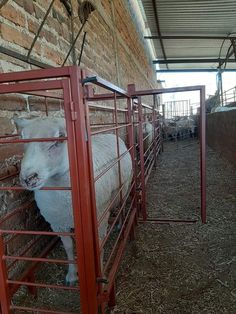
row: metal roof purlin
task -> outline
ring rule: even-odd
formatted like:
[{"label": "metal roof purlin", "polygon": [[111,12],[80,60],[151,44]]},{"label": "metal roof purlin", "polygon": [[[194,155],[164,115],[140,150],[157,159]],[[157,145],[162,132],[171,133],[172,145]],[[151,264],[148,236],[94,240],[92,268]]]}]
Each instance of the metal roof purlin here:
[{"label": "metal roof purlin", "polygon": [[[154,0],[138,0],[143,6],[148,26],[150,30],[149,34],[145,33],[144,39],[151,40],[155,48],[157,59],[163,60],[163,62],[159,62],[160,70],[165,70],[168,64],[170,70],[207,69],[205,68],[213,69],[222,68],[222,70],[235,68],[234,62],[236,52],[236,0]],[[187,63],[182,62],[183,59],[189,59],[193,60],[200,59],[209,59],[209,64],[197,62]],[[178,60],[182,60],[175,63],[171,60]],[[214,62],[216,58],[221,59]]]},{"label": "metal roof purlin", "polygon": [[[156,0],[152,0],[152,2],[155,18],[156,25],[159,36],[159,38],[161,46],[164,59],[167,60],[167,57],[165,51],[164,44],[163,42],[161,33],[160,28],[158,16],[156,4]],[[166,68],[168,69],[168,64],[166,64]]]}]

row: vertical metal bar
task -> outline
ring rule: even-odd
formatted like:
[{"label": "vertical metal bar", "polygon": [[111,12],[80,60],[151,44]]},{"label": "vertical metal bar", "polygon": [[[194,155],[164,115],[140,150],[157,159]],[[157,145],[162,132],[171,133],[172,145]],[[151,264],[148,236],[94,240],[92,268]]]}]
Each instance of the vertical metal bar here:
[{"label": "vertical metal bar", "polygon": [[95,260],[94,245],[92,221],[91,198],[90,182],[88,164],[88,155],[86,143],[86,133],[85,116],[82,98],[81,76],[77,67],[70,67],[70,83],[72,100],[67,88],[64,91],[65,110],[67,121],[71,121],[67,124],[68,134],[68,150],[70,158],[70,164],[73,207],[74,213],[74,221],[76,249],[78,254],[77,262],[81,288],[80,293],[81,306],[83,314],[92,314],[97,313],[98,309],[97,296],[97,288],[95,266]]},{"label": "vertical metal bar", "polygon": [[[118,173],[119,185],[119,189],[120,189],[122,185],[121,173],[121,169],[120,156],[119,137],[118,129],[116,127],[115,131],[116,137],[117,153],[118,163]],[[118,127],[118,119],[117,106],[117,102],[116,93],[114,93],[114,108],[115,126]],[[121,188],[120,194],[120,202],[122,205],[123,195],[122,190]],[[123,218],[123,211],[122,213],[122,220]]]},{"label": "vertical metal bar", "polygon": [[206,121],[205,100],[205,88],[203,85],[200,90],[200,132],[201,130],[200,139],[200,162],[201,182],[201,215],[202,223],[206,223]]},{"label": "vertical metal bar", "polygon": [[165,117],[165,104],[162,104],[162,109],[163,121],[164,123]]},{"label": "vertical metal bar", "polygon": [[144,158],[143,131],[143,118],[142,107],[141,98],[142,97],[138,96],[138,113],[139,123],[138,127],[139,131],[139,142],[140,162],[140,167],[141,175],[140,173],[141,179],[142,198],[141,205],[141,210],[144,222],[145,221],[147,220],[146,201],[146,194],[145,177]]},{"label": "vertical metal bar", "polygon": [[3,236],[1,232],[0,234],[0,302],[1,310],[2,314],[9,314],[10,312],[10,308],[9,291],[7,283],[7,272],[6,263],[3,259],[4,253],[4,245]]},{"label": "vertical metal bar", "polygon": [[[137,183],[137,178],[135,160],[135,150],[134,131],[134,126],[132,116],[133,116],[132,99],[129,97],[127,100],[127,110],[128,108],[127,117],[127,121],[125,121],[129,124],[128,129],[128,147],[130,148],[132,147],[131,151],[130,151],[132,162],[133,176],[134,180],[134,184],[133,191],[131,191],[131,195],[132,199],[134,196],[134,208],[137,208],[137,195],[136,191]],[[132,225],[131,234],[131,238],[134,239],[135,235],[134,225],[133,227]],[[130,85],[128,85],[127,90],[129,94],[130,92]],[[138,220],[137,214],[137,210],[136,212],[135,223],[137,223],[137,218]]]},{"label": "vertical metal bar", "polygon": [[152,117],[153,133],[153,145],[154,161],[154,166],[156,169],[157,163],[157,131],[156,114],[156,95],[153,95],[153,104]]},{"label": "vertical metal bar", "polygon": [[115,307],[116,303],[116,294],[115,290],[116,292],[115,286],[115,282],[112,286],[109,296],[108,306],[109,308],[110,309],[114,307]]},{"label": "vertical metal bar", "polygon": [[[94,176],[92,157],[92,151],[91,132],[89,116],[89,107],[86,101],[86,98],[84,97],[85,119],[86,123],[86,127],[88,139],[88,144],[87,142],[90,167],[90,179],[91,177],[90,184],[91,193],[92,211],[92,220],[94,233],[95,253],[95,261],[96,273],[98,278],[103,278],[102,269],[100,256],[99,239],[98,229],[97,227],[98,223],[96,207],[95,191]],[[103,290],[103,286],[102,283],[98,283],[98,296],[102,294]],[[86,71],[82,71],[82,78],[86,78]],[[102,309],[100,309],[100,313],[102,313]],[[85,90],[86,86],[84,86]]]}]

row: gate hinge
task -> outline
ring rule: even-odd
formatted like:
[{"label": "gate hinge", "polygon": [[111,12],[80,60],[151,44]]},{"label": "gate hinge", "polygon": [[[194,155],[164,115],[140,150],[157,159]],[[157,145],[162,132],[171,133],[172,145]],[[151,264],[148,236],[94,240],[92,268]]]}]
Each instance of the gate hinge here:
[{"label": "gate hinge", "polygon": [[74,102],[72,101],[71,100],[70,105],[71,117],[72,121],[78,120],[77,119],[77,112],[75,110]]},{"label": "gate hinge", "polygon": [[108,284],[109,282],[107,279],[107,278],[98,277],[96,280],[98,284],[99,283]]},{"label": "gate hinge", "polygon": [[104,292],[101,294],[97,296],[98,303],[101,304],[102,304],[108,301],[109,300],[109,296],[108,292],[104,291],[106,292]]}]

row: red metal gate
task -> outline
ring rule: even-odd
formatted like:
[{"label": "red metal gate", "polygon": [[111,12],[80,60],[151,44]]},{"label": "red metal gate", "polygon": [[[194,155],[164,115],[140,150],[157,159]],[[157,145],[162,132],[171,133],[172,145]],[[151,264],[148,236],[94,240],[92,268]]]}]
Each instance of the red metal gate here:
[{"label": "red metal gate", "polygon": [[[128,86],[128,91],[123,90],[112,84],[98,77],[82,71],[77,66],[63,68],[3,74],[0,75],[0,94],[17,93],[40,96],[46,99],[59,99],[63,101],[67,130],[67,136],[63,138],[40,138],[28,140],[6,136],[1,138],[0,145],[32,142],[55,141],[67,140],[70,166],[71,186],[41,188],[47,190],[66,190],[71,191],[74,219],[74,232],[53,232],[49,230],[33,230],[9,228],[9,221],[24,210],[24,206],[20,206],[2,218],[0,223],[0,298],[2,313],[8,313],[16,311],[44,313],[73,313],[68,309],[62,310],[55,307],[42,308],[37,306],[37,302],[32,306],[17,305],[12,301],[15,293],[22,286],[27,286],[30,293],[36,294],[38,289],[54,289],[74,292],[80,298],[81,312],[85,314],[104,313],[106,304],[113,306],[115,302],[115,277],[128,239],[134,237],[134,230],[140,213],[143,221],[148,220],[145,202],[146,198],[145,185],[161,148],[160,126],[157,107],[142,104],[141,97],[145,95],[152,95],[155,104],[155,95],[166,92],[176,92],[186,90],[182,88],[142,91],[136,91],[133,85]],[[130,153],[132,158],[133,176],[127,196],[122,194],[122,185],[120,181],[119,190],[106,208],[103,216],[98,219],[96,211],[95,183],[113,167],[118,167],[120,177],[120,162],[125,155]],[[111,132],[115,134],[118,142],[118,136],[125,138],[128,150],[121,154],[117,143],[117,159],[95,178],[93,171],[91,138],[97,134]],[[64,285],[48,284],[35,280],[35,273],[40,264],[49,263],[53,264],[66,265],[70,263],[77,263],[79,276],[79,285],[74,287],[68,287]],[[77,256],[73,261],[50,257],[49,254],[56,244],[60,235],[74,237]],[[201,149],[202,219],[205,223],[205,155],[204,86],[186,88],[189,90],[200,90],[201,94],[202,131],[201,136]],[[104,216],[109,212],[118,197],[120,201],[120,205],[112,215],[107,235],[100,244],[98,230]],[[19,252],[8,253],[9,242],[28,235],[33,238],[30,245]],[[109,121],[98,123],[91,123],[91,110],[106,112]],[[45,247],[37,255],[32,253],[32,247],[38,246],[42,238],[46,236],[50,239]],[[15,277],[9,276],[12,268],[19,263],[26,263],[25,269]],[[147,123],[152,124],[152,140],[146,146],[144,142],[149,139],[150,135],[145,136],[144,128]],[[21,191],[23,187],[1,185],[0,191]],[[101,263],[101,255],[104,248],[106,253],[103,267]],[[94,94],[93,85],[101,92]],[[48,114],[48,104],[45,100],[46,114]],[[120,222],[120,229],[116,230],[117,222]]]}]

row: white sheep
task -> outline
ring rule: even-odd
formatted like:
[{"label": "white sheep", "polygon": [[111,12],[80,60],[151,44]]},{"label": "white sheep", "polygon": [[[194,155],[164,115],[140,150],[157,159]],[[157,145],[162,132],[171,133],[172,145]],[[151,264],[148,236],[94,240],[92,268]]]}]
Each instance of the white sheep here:
[{"label": "white sheep", "polygon": [[153,140],[154,136],[154,131],[153,124],[151,122],[147,121],[143,123],[143,130],[144,146],[144,152],[146,152],[149,148]]},{"label": "white sheep", "polygon": [[224,106],[220,106],[216,108],[215,109],[213,112],[223,112],[227,111],[236,110],[236,107],[230,107]]},{"label": "white sheep", "polygon": [[[32,142],[25,145],[25,153],[21,165],[20,179],[22,186],[29,190],[33,190],[38,208],[43,216],[48,221],[55,232],[69,232],[74,225],[71,195],[71,191],[51,190],[40,190],[41,187],[52,186],[62,187],[70,186],[70,180],[68,154],[66,141],[56,142]],[[65,120],[62,118],[37,118],[32,120],[18,119],[14,120],[24,139],[57,137],[66,136]],[[100,173],[112,162],[117,158],[117,140],[114,134],[93,135],[92,140],[93,164],[95,177]],[[100,217],[112,198],[119,188],[118,163],[97,181],[95,185],[97,216]],[[121,172],[121,180],[124,185],[123,190],[123,196],[127,193],[132,177],[132,163],[130,154],[128,153],[120,160]],[[74,259],[73,244],[72,238],[67,236],[60,236],[69,261]],[[66,276],[66,281],[67,285],[73,285],[77,280],[77,270],[75,264],[69,264],[68,272]],[[99,237],[101,241],[105,237],[107,230],[109,214],[108,212],[99,229]],[[119,139],[120,154],[124,153],[127,149],[123,141]]]},{"label": "white sheep", "polygon": [[[144,153],[147,151],[151,144],[153,140],[154,136],[154,131],[153,124],[146,119],[145,119],[142,125],[143,139],[143,147]],[[135,142],[139,144],[139,127],[138,124],[135,128]],[[139,152],[139,148],[138,146],[138,150]]]}]

